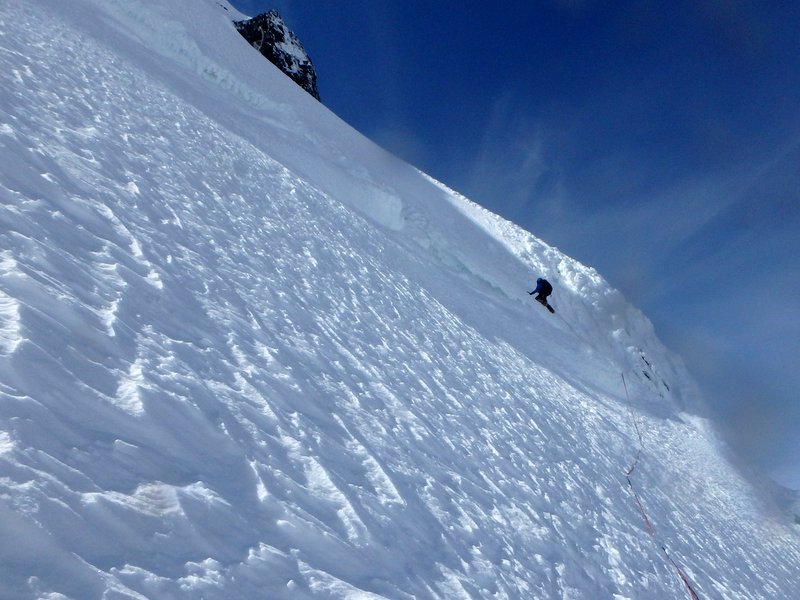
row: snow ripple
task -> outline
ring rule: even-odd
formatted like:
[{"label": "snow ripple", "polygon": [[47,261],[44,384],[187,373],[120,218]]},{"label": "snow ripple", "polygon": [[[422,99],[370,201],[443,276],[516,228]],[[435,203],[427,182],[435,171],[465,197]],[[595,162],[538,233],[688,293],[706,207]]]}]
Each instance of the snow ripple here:
[{"label": "snow ripple", "polygon": [[[18,301],[0,289],[0,355],[8,355],[14,352],[22,340],[20,321],[20,306]],[[8,252],[3,252],[0,256],[0,283],[16,266],[16,262]]]},{"label": "snow ripple", "polygon": [[0,289],[0,355],[7,355],[14,352],[22,340],[20,333],[20,326],[19,303]]}]

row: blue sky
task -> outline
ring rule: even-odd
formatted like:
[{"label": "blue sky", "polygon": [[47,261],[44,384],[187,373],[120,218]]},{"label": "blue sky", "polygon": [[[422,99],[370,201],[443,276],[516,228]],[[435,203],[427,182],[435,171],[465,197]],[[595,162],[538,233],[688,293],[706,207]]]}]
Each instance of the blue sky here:
[{"label": "blue sky", "polygon": [[322,101],[346,121],[383,146],[486,207],[514,221],[574,257],[595,267],[651,318],[661,338],[682,356],[706,391],[713,417],[722,425],[737,455],[787,484],[800,489],[800,282],[800,8],[800,3],[723,0],[606,2],[589,0],[549,0],[507,3],[394,1],[234,0],[235,7],[251,15],[276,7],[299,36],[316,67]]}]

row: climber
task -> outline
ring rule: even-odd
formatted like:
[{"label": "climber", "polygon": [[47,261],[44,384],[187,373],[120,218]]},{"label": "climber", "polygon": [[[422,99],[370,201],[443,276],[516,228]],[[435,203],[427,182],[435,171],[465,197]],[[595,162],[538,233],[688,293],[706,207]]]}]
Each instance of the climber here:
[{"label": "climber", "polygon": [[556,312],[554,310],[547,301],[547,297],[552,293],[553,289],[551,284],[546,279],[538,278],[536,288],[528,294],[532,295],[536,294],[535,299],[548,309],[552,313]]}]

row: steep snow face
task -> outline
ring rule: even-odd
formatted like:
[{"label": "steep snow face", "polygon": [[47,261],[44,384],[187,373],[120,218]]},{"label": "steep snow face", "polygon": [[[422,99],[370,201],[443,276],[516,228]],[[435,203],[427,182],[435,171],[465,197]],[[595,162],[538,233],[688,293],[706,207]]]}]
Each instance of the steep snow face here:
[{"label": "steep snow face", "polygon": [[[357,134],[253,52],[231,24],[231,7],[211,0],[5,0],[0,6],[0,534],[0,598],[676,598],[694,591],[702,598],[789,598],[800,588],[798,528],[775,514],[727,463],[707,423],[693,415],[698,397],[683,367],[659,344],[647,320],[594,272],[390,156]],[[552,316],[525,294],[540,273],[554,284]]]}]

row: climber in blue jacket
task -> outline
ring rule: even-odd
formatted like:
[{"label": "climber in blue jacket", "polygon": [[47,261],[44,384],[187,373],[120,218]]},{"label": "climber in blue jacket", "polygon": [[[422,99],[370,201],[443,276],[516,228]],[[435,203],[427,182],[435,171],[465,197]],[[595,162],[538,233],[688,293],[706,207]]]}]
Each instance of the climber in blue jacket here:
[{"label": "climber in blue jacket", "polygon": [[554,310],[547,301],[547,297],[552,293],[553,289],[551,284],[545,279],[540,277],[541,278],[537,278],[537,285],[535,289],[528,294],[532,295],[536,294],[535,299],[548,309],[552,314]]}]

